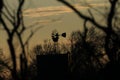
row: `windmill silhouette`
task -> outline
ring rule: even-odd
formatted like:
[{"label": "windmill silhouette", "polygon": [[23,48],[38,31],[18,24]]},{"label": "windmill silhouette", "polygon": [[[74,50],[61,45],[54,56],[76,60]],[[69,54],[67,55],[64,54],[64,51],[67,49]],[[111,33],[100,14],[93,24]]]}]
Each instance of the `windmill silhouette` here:
[{"label": "windmill silhouette", "polygon": [[55,42],[58,42],[59,38],[59,36],[61,36],[65,38],[66,36],[66,32],[65,32],[61,34],[58,33],[57,30],[53,30],[52,33],[51,38],[52,36],[52,40]]},{"label": "windmill silhouette", "polygon": [[66,35],[66,32],[65,32],[61,34],[59,34],[57,30],[53,30],[51,36],[54,43],[54,51],[55,53],[59,53],[59,49],[58,42],[60,36],[64,37],[65,39]]}]

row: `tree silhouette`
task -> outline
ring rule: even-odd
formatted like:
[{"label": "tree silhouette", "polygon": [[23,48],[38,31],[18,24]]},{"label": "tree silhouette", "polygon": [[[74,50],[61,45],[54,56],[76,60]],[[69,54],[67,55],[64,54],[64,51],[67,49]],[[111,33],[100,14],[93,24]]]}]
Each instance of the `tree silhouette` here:
[{"label": "tree silhouette", "polygon": [[[9,30],[9,27],[4,20],[4,18],[2,17],[0,18],[1,24],[2,22],[3,27],[6,32],[8,36],[8,43],[10,51],[13,64],[13,68],[11,72],[13,77],[13,79],[17,80],[17,78],[18,80],[17,73],[16,65],[17,67],[16,62],[16,56],[14,47],[13,42],[13,38],[15,33],[18,33],[18,30],[17,30],[19,27],[21,22],[22,14],[21,16],[21,11],[24,1],[25,0],[19,0],[19,6],[17,10],[16,17],[17,15],[17,21],[14,21],[14,22],[9,19],[7,15],[6,16],[4,12],[4,14],[8,20],[10,23],[11,21],[11,23],[13,26],[12,32],[10,28]],[[11,18],[11,14],[9,12],[9,14]],[[7,6],[6,9],[8,12]],[[13,16],[12,18],[14,19]],[[15,22],[17,23],[14,23]]]},{"label": "tree silhouette", "polygon": [[[115,77],[113,78],[114,75],[119,75],[117,73],[117,72],[119,73],[120,71],[118,67],[119,65],[119,55],[120,51],[119,53],[120,46],[119,43],[120,45],[120,38],[119,34],[120,34],[118,31],[120,30],[119,25],[119,21],[120,19],[118,15],[119,15],[118,10],[119,12],[119,0],[108,0],[108,1],[110,5],[109,10],[106,15],[105,17],[101,12],[100,13],[99,10],[97,10],[91,7],[92,8],[88,10],[88,12],[90,16],[88,16],[84,14],[72,5],[72,4],[65,0],[57,0],[60,2],[64,4],[74,11],[79,17],[85,20],[86,20],[92,24],[97,28],[103,32],[105,33],[104,44],[105,54],[107,54],[108,58],[109,58],[109,62],[107,64],[105,68],[105,73],[103,70],[103,74],[105,74],[107,80],[108,79],[115,79],[117,78]],[[95,17],[92,12],[91,9],[95,10],[97,11],[101,14],[101,17],[104,17],[106,24],[104,25],[98,22],[95,18]],[[118,79],[119,77],[117,76],[117,77]]]},{"label": "tree silhouette", "polygon": [[[106,19],[107,23],[107,26],[102,26],[100,23],[96,22],[96,21],[92,15],[91,13],[91,16],[92,17],[89,17],[83,14],[79,11],[73,6],[68,2],[65,0],[57,0],[61,2],[73,10],[79,17],[89,21],[90,22],[98,28],[104,32],[105,32],[106,36],[105,41],[105,47],[106,53],[111,61],[113,61],[113,59],[114,59],[112,55],[114,54],[110,52],[110,48],[109,47],[111,36],[115,35],[114,36],[114,38],[117,38],[118,37],[116,33],[113,28],[114,28],[113,24],[113,20],[115,15],[116,7],[118,0],[109,0],[110,5],[110,9],[108,15]],[[90,14],[91,12],[92,11],[89,12]]]},{"label": "tree silhouette", "polygon": [[3,5],[3,0],[0,0],[0,18],[1,16]]},{"label": "tree silhouette", "polygon": [[[0,13],[1,11],[0,16],[1,14],[0,21],[2,25],[1,28],[2,29],[8,34],[6,35],[8,39],[7,38],[8,47],[9,45],[9,50],[12,61],[12,66],[9,66],[9,70],[11,71],[12,77],[15,80],[26,80],[28,75],[27,74],[28,61],[27,58],[26,54],[27,56],[27,51],[25,49],[28,44],[29,41],[32,37],[35,32],[40,28],[42,27],[38,27],[34,30],[32,30],[34,25],[30,26],[27,26],[27,28],[24,24],[24,21],[22,9],[25,2],[25,0],[17,0],[18,4],[15,8],[14,6],[15,9],[11,8],[9,4],[7,4],[7,1],[4,1],[4,3],[1,3],[0,4],[1,4],[0,7]],[[17,69],[17,65],[18,67],[17,63],[16,58],[19,54],[20,58],[20,63],[21,75],[18,74]],[[26,40],[23,40],[23,35],[29,28],[31,31],[31,32]],[[16,45],[14,43],[15,38],[17,39],[20,47],[21,52],[20,50],[20,52],[16,52]],[[3,2],[3,1],[4,0],[0,0],[2,2]],[[3,7],[4,9],[4,10],[2,9]]]},{"label": "tree silhouette", "polygon": [[82,32],[78,31],[72,33],[71,36],[71,53],[72,61],[71,66],[72,70],[71,72],[73,73],[74,77],[76,77],[82,79],[87,78],[88,80],[91,76],[91,78],[95,78],[95,76],[98,70],[99,70],[104,67],[104,63],[101,61],[99,60],[102,59],[103,61],[103,57],[104,55],[102,51],[103,49],[103,43],[104,45],[103,41],[100,40],[102,40],[104,35],[100,34],[97,33],[100,33],[96,31],[94,27],[91,27],[91,28],[87,30],[87,28],[83,29],[86,30]]}]

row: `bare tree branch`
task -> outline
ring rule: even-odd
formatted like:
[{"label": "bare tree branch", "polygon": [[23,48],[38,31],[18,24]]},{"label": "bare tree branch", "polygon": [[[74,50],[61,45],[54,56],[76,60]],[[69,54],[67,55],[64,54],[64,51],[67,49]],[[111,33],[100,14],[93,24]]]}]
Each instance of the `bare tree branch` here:
[{"label": "bare tree branch", "polygon": [[6,24],[2,18],[0,18],[0,21],[4,27],[3,27],[9,36],[10,36],[10,32],[9,29]]},{"label": "bare tree branch", "polygon": [[34,34],[41,28],[44,26],[41,26],[37,28],[33,31],[31,31],[31,33],[27,39],[24,44],[24,46],[26,46],[32,37],[33,35]]},{"label": "bare tree branch", "polygon": [[20,35],[22,35],[22,34],[25,30],[26,29],[24,23],[23,14],[21,14],[21,22],[22,28],[20,32]]},{"label": "bare tree branch", "polygon": [[7,12],[12,19],[13,16],[9,10],[4,3],[4,7]]},{"label": "bare tree branch", "polygon": [[73,6],[68,2],[64,0],[57,0],[59,1],[66,5],[67,6],[75,12],[78,16],[91,22],[92,23],[98,28],[104,31],[106,31],[106,26],[103,26],[101,25],[91,18],[87,16],[86,16],[80,12]]},{"label": "bare tree branch", "polygon": [[91,16],[94,21],[95,19],[90,9],[88,11]]},{"label": "bare tree branch", "polygon": [[21,18],[22,10],[21,10],[24,3],[24,0],[19,0],[19,6],[17,10],[17,21],[15,27],[14,25],[15,29],[14,27],[11,34],[12,36],[15,32],[15,30],[16,32],[19,27],[21,22]]},{"label": "bare tree branch", "polygon": [[115,12],[116,8],[115,10],[116,4],[118,0],[109,0],[111,3],[111,7],[108,15],[107,22],[108,28],[112,28],[112,21],[115,14]]},{"label": "bare tree branch", "polygon": [[114,0],[109,0],[110,3],[114,2],[112,1]]},{"label": "bare tree branch", "polygon": [[13,21],[9,18],[7,14],[4,13],[6,12],[2,12],[2,13],[7,19],[7,21],[8,19],[10,23],[13,24]]},{"label": "bare tree branch", "polygon": [[91,8],[89,9],[92,9],[97,12],[104,17],[105,17],[105,14],[100,11],[100,10],[93,7],[89,4],[86,2],[84,3],[89,7]]},{"label": "bare tree branch", "polygon": [[37,22],[33,23],[33,24],[28,26],[27,28],[26,26],[26,29],[30,29],[34,27],[40,23],[38,22]]},{"label": "bare tree branch", "polygon": [[84,23],[84,34],[83,39],[86,40],[87,36],[87,35],[88,30],[86,25],[87,24],[87,20],[85,20]]}]

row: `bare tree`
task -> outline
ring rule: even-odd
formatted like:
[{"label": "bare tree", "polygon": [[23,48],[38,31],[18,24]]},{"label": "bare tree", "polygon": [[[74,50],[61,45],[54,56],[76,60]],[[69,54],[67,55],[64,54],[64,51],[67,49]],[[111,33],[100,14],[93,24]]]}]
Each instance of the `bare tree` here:
[{"label": "bare tree", "polygon": [[[88,12],[91,16],[90,17],[84,14],[72,5],[72,4],[65,0],[57,0],[59,1],[67,6],[71,9],[81,18],[86,20],[94,25],[99,29],[103,31],[106,35],[105,40],[105,49],[106,53],[108,56],[110,60],[111,61],[115,61],[116,57],[115,59],[115,55],[117,55],[116,52],[111,52],[112,49],[113,51],[113,47],[115,51],[117,51],[119,50],[114,48],[116,48],[114,44],[110,43],[112,42],[110,41],[115,42],[115,41],[118,42],[117,39],[118,41],[118,35],[114,29],[116,26],[118,29],[118,24],[117,26],[113,25],[115,22],[113,24],[113,22],[115,19],[115,15],[118,15],[118,13],[116,13],[117,9],[119,4],[118,5],[119,1],[120,0],[108,0],[108,1],[110,4],[109,12],[108,13],[106,18],[105,16],[106,24],[107,25],[102,25],[102,24],[97,22],[92,12],[90,11],[92,10],[88,10]],[[110,44],[111,45],[113,46],[111,50]],[[117,24],[118,22],[120,20],[117,20]],[[104,16],[102,15],[101,15],[102,17]]]},{"label": "bare tree", "polygon": [[[103,74],[105,79],[110,79],[115,80],[113,79],[118,79],[119,77],[118,73],[120,72],[119,68],[120,64],[119,65],[120,59],[120,55],[119,57],[120,53],[120,32],[117,32],[120,30],[119,21],[120,20],[119,13],[119,4],[120,4],[119,0],[108,0],[108,2],[110,5],[108,9],[108,12],[104,15],[98,10],[95,9],[95,8],[88,6],[90,7],[88,11],[88,12],[90,16],[89,16],[85,14],[84,14],[72,5],[69,1],[65,0],[57,0],[67,6],[71,9],[81,18],[88,21],[89,22],[104,33],[105,34],[104,41],[104,46],[103,46],[105,50],[105,52],[109,59],[109,62],[105,65],[107,66],[103,69],[103,73],[101,74]],[[106,24],[103,24],[97,21],[96,16],[94,16],[93,12],[90,10],[92,9],[98,12],[99,14],[100,12],[100,16],[104,18]]]},{"label": "bare tree", "polygon": [[[25,2],[25,0],[17,0],[18,4],[15,8],[15,9],[12,10],[12,9],[8,3],[7,5],[7,1],[0,0],[3,3],[0,3],[1,4],[0,7],[0,16],[1,14],[0,21],[2,25],[1,28],[2,29],[8,34],[6,36],[8,37],[7,41],[9,48],[10,53],[12,61],[12,66],[9,66],[9,70],[11,71],[12,76],[14,80],[26,80],[27,78],[27,69],[28,63],[27,58],[26,54],[27,55],[25,48],[25,45],[26,47],[29,41],[32,37],[35,32],[40,28],[42,27],[39,27],[34,30],[32,30],[32,28],[34,26],[30,26],[26,27],[24,24],[24,21],[22,9]],[[21,76],[20,78],[17,72],[17,66],[16,55],[18,55],[17,52],[16,51],[16,47],[14,43],[14,38],[18,38],[17,39],[19,43],[20,49],[22,51],[18,52],[19,54],[20,52],[20,64],[21,72]],[[29,27],[31,30],[31,32],[25,42],[23,39],[23,32],[24,34],[25,30],[26,32]],[[8,24],[9,23],[11,24]]]}]

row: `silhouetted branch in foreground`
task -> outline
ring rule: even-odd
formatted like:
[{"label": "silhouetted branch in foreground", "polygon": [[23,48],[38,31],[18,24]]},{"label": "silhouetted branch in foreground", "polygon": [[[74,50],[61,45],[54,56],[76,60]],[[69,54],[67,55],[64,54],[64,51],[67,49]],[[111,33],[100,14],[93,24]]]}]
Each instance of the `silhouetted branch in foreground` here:
[{"label": "silhouetted branch in foreground", "polygon": [[[116,19],[116,16],[119,15],[117,11],[119,10],[118,5],[119,7],[119,0],[108,0],[108,2],[110,5],[108,13],[105,15],[108,17],[106,17],[102,15],[106,21],[106,24],[104,25],[102,25],[102,23],[96,21],[95,18],[95,17],[89,9],[88,12],[90,16],[90,17],[85,14],[81,14],[83,13],[80,11],[72,5],[72,4],[65,0],[57,0],[67,6],[71,9],[81,18],[85,20],[86,20],[92,24],[97,28],[103,32],[104,32],[105,37],[104,38],[104,46],[103,46],[105,50],[105,54],[108,56],[109,60],[109,61],[106,65],[105,70],[104,68],[105,72],[103,71],[102,75],[103,74],[105,74],[107,80],[108,79],[113,79],[111,80],[119,78],[118,74],[116,73],[118,72],[119,73],[120,71],[118,67],[119,65],[120,67],[119,61],[120,63],[120,55],[119,57],[120,52],[119,51],[120,47],[119,42],[120,44],[120,32],[117,31],[119,30],[115,30],[115,28],[120,26],[118,24],[119,20],[120,19]],[[113,25],[116,24],[118,25]],[[117,29],[119,29],[118,27]],[[114,71],[118,71],[116,72]],[[115,76],[117,77],[114,77]]]},{"label": "silhouetted branch in foreground", "polygon": [[59,1],[67,6],[71,9],[81,18],[87,20],[94,25],[99,29],[103,31],[103,33],[104,31],[106,35],[105,42],[105,47],[106,53],[111,61],[113,61],[113,54],[115,53],[111,53],[110,50],[109,44],[112,44],[110,42],[111,36],[115,36],[115,37],[117,41],[117,37],[118,37],[116,33],[113,29],[114,26],[111,24],[113,24],[112,21],[113,21],[116,9],[116,7],[118,0],[109,0],[110,4],[110,11],[108,13],[107,20],[106,18],[107,24],[107,26],[104,26],[97,22],[95,20],[90,10],[89,11],[89,15],[90,13],[91,17],[87,16],[86,15],[81,13],[82,12],[78,10],[73,6],[71,5],[73,4],[71,4],[65,0],[57,0]]}]

